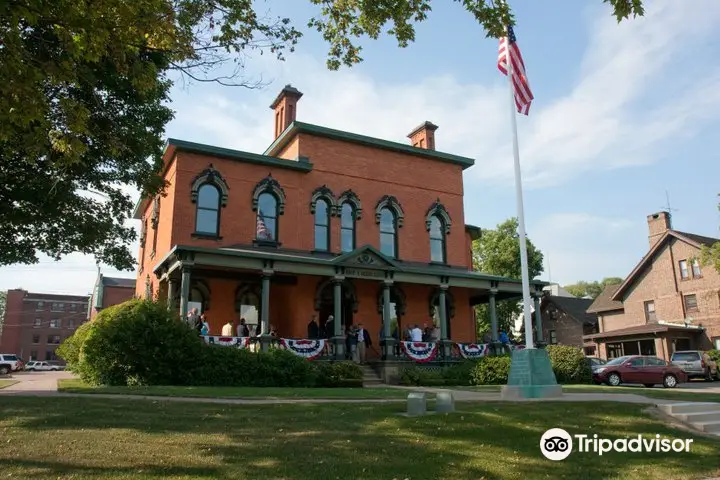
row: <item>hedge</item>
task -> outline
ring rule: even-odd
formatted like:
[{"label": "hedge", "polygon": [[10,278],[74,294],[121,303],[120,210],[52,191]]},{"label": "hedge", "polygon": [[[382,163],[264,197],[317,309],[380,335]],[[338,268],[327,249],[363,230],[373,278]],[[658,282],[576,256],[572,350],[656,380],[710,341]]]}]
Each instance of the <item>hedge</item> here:
[{"label": "hedge", "polygon": [[148,300],[135,299],[103,310],[94,321],[84,324],[58,348],[58,355],[65,359],[70,370],[79,375],[82,380],[92,385],[184,385],[282,387],[313,387],[362,386],[362,369],[351,362],[311,362],[286,350],[272,349],[268,352],[251,352],[247,350],[214,345],[206,345],[192,328],[167,309],[164,304]]},{"label": "hedge", "polygon": [[563,384],[578,384],[591,383],[592,377],[592,373],[590,365],[586,358],[582,349],[578,347],[559,345],[550,345],[545,348],[550,358],[557,382]]}]

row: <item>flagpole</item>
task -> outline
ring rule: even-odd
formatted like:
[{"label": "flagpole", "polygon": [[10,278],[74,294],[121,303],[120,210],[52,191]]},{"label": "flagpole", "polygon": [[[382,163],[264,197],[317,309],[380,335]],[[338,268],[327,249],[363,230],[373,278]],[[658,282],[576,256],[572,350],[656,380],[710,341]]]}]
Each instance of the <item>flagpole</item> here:
[{"label": "flagpole", "polygon": [[527,247],[524,216],[524,210],[521,173],[516,118],[516,105],[513,84],[513,68],[511,56],[512,49],[509,40],[508,36],[506,36],[506,46],[507,72],[511,109],[510,108],[513,145],[514,166],[517,210],[522,276],[522,285],[525,325],[526,348],[530,349],[534,348],[532,324],[532,320],[529,279]]}]

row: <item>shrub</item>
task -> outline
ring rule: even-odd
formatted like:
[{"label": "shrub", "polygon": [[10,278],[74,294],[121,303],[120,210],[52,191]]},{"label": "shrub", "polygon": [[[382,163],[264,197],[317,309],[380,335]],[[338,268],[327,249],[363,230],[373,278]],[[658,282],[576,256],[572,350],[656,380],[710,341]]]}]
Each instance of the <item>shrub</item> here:
[{"label": "shrub", "polygon": [[362,387],[363,381],[363,372],[360,366],[351,361],[342,361],[340,362],[319,362],[312,364],[316,372],[316,386],[321,387]]},{"label": "shrub", "polygon": [[[96,385],[185,385],[191,383],[192,373],[198,364],[203,346],[199,340],[196,332],[183,322],[163,304],[147,300],[135,299],[103,310],[90,325],[79,349],[76,371],[85,382]],[[75,346],[68,348],[68,355],[73,358]]]},{"label": "shrub", "polygon": [[591,368],[581,348],[573,346],[553,345],[548,345],[546,349],[550,358],[555,375],[558,383],[565,384],[577,384],[590,383],[592,379],[592,375]]},{"label": "shrub", "polygon": [[491,356],[481,357],[475,364],[470,373],[470,380],[473,385],[502,385],[507,383],[510,367],[511,360],[510,356],[505,355],[501,356]]},{"label": "shrub", "polygon": [[720,350],[714,349],[712,350],[708,350],[707,352],[711,359],[715,361],[720,363]]},{"label": "shrub", "polygon": [[405,385],[420,386],[427,386],[444,385],[445,381],[441,371],[429,369],[430,368],[414,365],[403,370],[400,379],[400,383]]},{"label": "shrub", "polygon": [[477,361],[473,360],[465,360],[445,368],[442,373],[446,385],[452,385],[467,386],[471,385],[471,373],[475,367]]},{"label": "shrub", "polygon": [[71,336],[65,339],[61,345],[57,348],[56,352],[58,356],[66,361],[67,365],[67,370],[79,374],[78,368],[81,348],[85,341],[93,325],[92,322],[86,322],[79,326]]}]

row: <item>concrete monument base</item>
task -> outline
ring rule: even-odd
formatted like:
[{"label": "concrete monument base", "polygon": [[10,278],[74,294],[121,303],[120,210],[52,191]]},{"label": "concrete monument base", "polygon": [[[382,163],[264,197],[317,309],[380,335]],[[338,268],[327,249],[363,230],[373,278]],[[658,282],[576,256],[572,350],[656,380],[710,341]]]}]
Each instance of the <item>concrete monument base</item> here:
[{"label": "concrete monument base", "polygon": [[562,396],[562,387],[557,383],[547,351],[542,349],[513,350],[509,376],[507,385],[502,388],[500,397],[504,400],[515,400],[533,398],[557,398]]}]

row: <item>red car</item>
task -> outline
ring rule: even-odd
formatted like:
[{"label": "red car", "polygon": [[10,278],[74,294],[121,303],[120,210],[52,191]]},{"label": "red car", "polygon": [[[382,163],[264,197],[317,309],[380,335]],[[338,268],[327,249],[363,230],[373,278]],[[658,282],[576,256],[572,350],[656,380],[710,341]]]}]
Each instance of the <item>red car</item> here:
[{"label": "red car", "polygon": [[603,365],[593,369],[593,380],[597,383],[605,383],[611,386],[617,386],[621,384],[642,384],[647,387],[652,387],[657,384],[661,384],[666,388],[674,388],[680,383],[688,382],[687,376],[682,369],[662,359],[652,356],[624,356],[611,360]]}]

